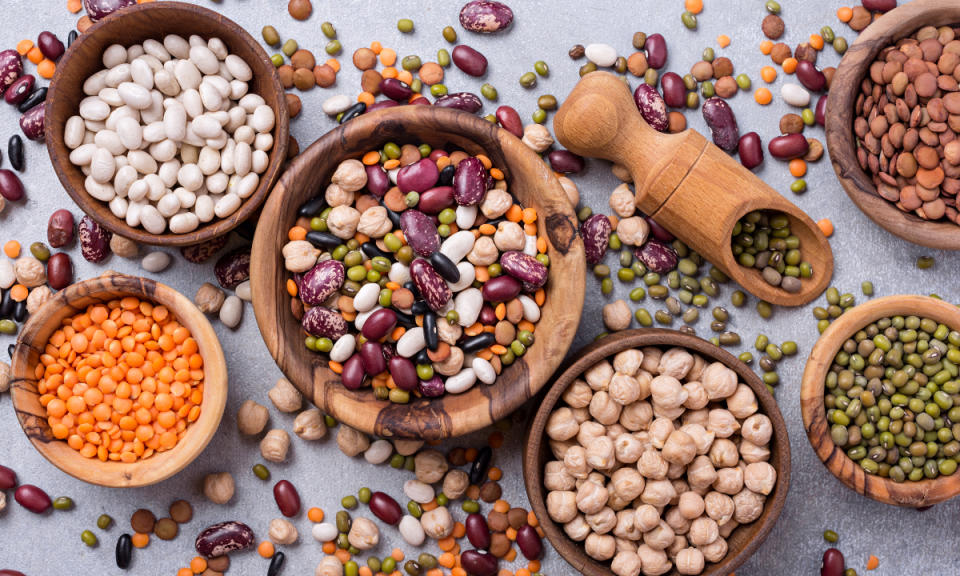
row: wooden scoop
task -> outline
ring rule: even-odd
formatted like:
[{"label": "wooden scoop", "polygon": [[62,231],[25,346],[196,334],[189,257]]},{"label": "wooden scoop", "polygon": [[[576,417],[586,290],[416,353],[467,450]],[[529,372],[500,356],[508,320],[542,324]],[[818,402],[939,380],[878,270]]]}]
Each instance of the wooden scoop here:
[{"label": "wooden scoop", "polygon": [[[627,167],[634,180],[637,206],[755,296],[776,305],[797,306],[810,302],[825,290],[833,274],[833,255],[827,240],[818,227],[803,211],[783,197],[733,158],[695,131],[689,129],[679,134],[660,133],[648,126],[637,109],[628,87],[622,80],[609,73],[595,72],[583,77],[560,108],[554,120],[554,129],[559,142],[576,154],[607,159]],[[802,281],[802,289],[795,294],[767,284],[758,270],[739,265],[731,250],[731,234],[735,224],[744,214],[759,209],[781,211],[789,217],[791,230],[800,240],[803,259],[813,265],[813,277]]]}]

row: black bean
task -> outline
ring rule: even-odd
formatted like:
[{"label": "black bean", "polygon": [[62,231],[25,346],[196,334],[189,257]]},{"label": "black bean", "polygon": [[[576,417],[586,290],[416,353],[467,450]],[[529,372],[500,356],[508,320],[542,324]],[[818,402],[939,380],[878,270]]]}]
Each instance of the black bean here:
[{"label": "black bean", "polygon": [[7,350],[9,358],[13,358],[14,351],[16,346],[15,344],[10,344]]},{"label": "black bean", "polygon": [[28,315],[26,303],[26,299],[16,303],[14,307],[13,316],[14,320],[18,322],[24,322]]},{"label": "black bean", "polygon": [[122,534],[117,542],[115,556],[117,566],[122,569],[128,568],[131,562],[132,552],[132,540],[130,534]]},{"label": "black bean", "polygon": [[492,450],[489,446],[485,446],[479,450],[477,456],[471,467],[469,475],[471,484],[478,485],[483,484],[487,477],[487,473],[492,460]]},{"label": "black bean", "polygon": [[312,217],[321,213],[326,207],[325,197],[321,195],[313,198],[305,203],[299,208],[298,213],[299,216],[308,217]]},{"label": "black bean", "polygon": [[437,185],[440,186],[449,186],[452,184],[454,175],[456,170],[455,166],[449,164],[440,171],[439,178]]},{"label": "black bean", "polygon": [[380,257],[390,259],[391,256],[390,253],[380,249],[373,241],[368,241],[361,245],[361,249],[369,258]]},{"label": "black bean", "polygon": [[427,353],[427,349],[425,348],[418,352],[415,356],[415,360],[416,364],[427,365],[432,363]]},{"label": "black bean", "polygon": [[431,255],[430,262],[434,269],[447,281],[453,283],[459,282],[460,278],[460,272],[456,265],[445,255],[438,251]]},{"label": "black bean", "polygon": [[48,89],[45,86],[32,92],[24,101],[19,104],[18,109],[21,113],[25,113],[35,106],[45,101]]},{"label": "black bean", "polygon": [[67,47],[69,48],[72,44],[77,39],[79,35],[78,31],[74,29],[69,32],[67,39]]},{"label": "black bean", "polygon": [[271,561],[267,572],[267,576],[277,576],[281,571],[284,565],[285,557],[284,552],[276,552]]},{"label": "black bean", "polygon": [[333,250],[342,243],[340,239],[331,234],[317,231],[312,231],[307,233],[306,240],[314,246],[318,248],[329,250]]},{"label": "black bean", "polygon": [[12,316],[16,302],[12,299],[11,290],[7,290],[3,295],[3,297],[0,301],[0,319],[10,318]]},{"label": "black bean", "polygon": [[401,227],[401,219],[399,214],[386,207],[381,198],[379,204],[386,209],[387,215],[396,230]]},{"label": "black bean", "polygon": [[432,311],[428,311],[423,318],[423,327],[425,338],[427,348],[432,351],[436,351],[439,344],[438,332],[435,313]]},{"label": "black bean", "polygon": [[397,323],[408,327],[416,326],[416,322],[414,316],[400,311],[395,311],[397,318]]},{"label": "black bean", "polygon": [[495,340],[494,334],[487,332],[482,333],[482,334],[465,339],[460,347],[465,354],[476,352],[494,344]]},{"label": "black bean", "polygon": [[403,287],[409,290],[413,293],[415,300],[423,300],[422,296],[419,290],[416,286],[412,281],[404,283]]},{"label": "black bean", "polygon": [[420,315],[425,314],[430,311],[429,307],[424,300],[418,300],[413,303],[411,308],[411,312],[416,315]]},{"label": "black bean", "polygon": [[366,104],[362,102],[358,102],[352,106],[342,113],[339,124],[343,124],[352,119],[362,114],[366,111]]},{"label": "black bean", "polygon": [[23,141],[21,137],[15,134],[9,138],[7,152],[9,161],[15,170],[22,172],[24,168],[24,156]]}]

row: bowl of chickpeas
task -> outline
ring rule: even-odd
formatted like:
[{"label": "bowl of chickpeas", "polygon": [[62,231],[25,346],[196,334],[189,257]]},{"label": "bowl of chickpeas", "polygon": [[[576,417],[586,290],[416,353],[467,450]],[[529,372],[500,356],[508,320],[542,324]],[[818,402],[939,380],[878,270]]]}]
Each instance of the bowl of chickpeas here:
[{"label": "bowl of chickpeas", "polygon": [[57,293],[34,314],[21,331],[12,357],[11,390],[14,410],[28,439],[45,458],[68,474],[92,484],[110,487],[136,487],[154,484],[176,474],[198,457],[217,431],[225,407],[228,387],[225,358],[214,330],[204,315],[183,295],[169,287],[149,279],[111,273],[76,283]]},{"label": "bowl of chickpeas", "polygon": [[628,330],[603,338],[575,355],[576,360],[560,373],[542,401],[528,433],[524,459],[524,476],[528,497],[547,538],[568,563],[585,575],[724,575],[732,573],[754,553],[772,529],[782,511],[790,484],[790,447],[784,420],[768,388],[752,370],[726,351],[700,338],[669,329]]}]

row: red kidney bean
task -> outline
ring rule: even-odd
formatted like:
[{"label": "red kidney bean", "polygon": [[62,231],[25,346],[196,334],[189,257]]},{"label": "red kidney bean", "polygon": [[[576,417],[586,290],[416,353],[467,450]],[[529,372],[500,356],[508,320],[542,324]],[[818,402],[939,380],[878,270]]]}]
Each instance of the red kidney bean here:
[{"label": "red kidney bean", "polygon": [[320,305],[341,288],[345,279],[345,268],[341,261],[331,259],[318,263],[303,275],[300,284],[300,298],[306,304],[312,306]]},{"label": "red kidney bean", "polygon": [[233,520],[212,525],[202,531],[198,536],[195,543],[195,548],[200,555],[209,558],[218,557],[234,551],[242,550],[249,547],[254,543],[255,537],[251,528],[245,524]]},{"label": "red kidney bean", "polygon": [[404,390],[411,391],[416,390],[419,381],[414,363],[408,359],[400,356],[395,356],[388,362],[389,371],[395,382],[398,387]]},{"label": "red kidney bean", "polygon": [[397,316],[395,311],[389,308],[382,308],[372,313],[363,324],[362,334],[367,340],[374,341],[378,341],[389,333],[395,326],[397,322]]},{"label": "red kidney bean", "polygon": [[403,517],[402,509],[395,499],[384,492],[376,491],[371,494],[369,505],[370,511],[380,520],[390,525],[397,525]]},{"label": "red kidney bean", "polygon": [[469,157],[460,161],[455,170],[453,182],[453,197],[459,205],[469,206],[479,204],[483,199],[488,187],[488,177],[484,166],[480,159],[473,157]]},{"label": "red kidney bean", "polygon": [[28,484],[18,486],[14,494],[15,499],[21,506],[34,513],[41,514],[47,511],[52,505],[52,501],[45,491],[36,486]]},{"label": "red kidney bean", "polygon": [[10,85],[4,94],[4,99],[8,104],[17,105],[27,98],[33,89],[35,81],[35,77],[29,73],[20,77]]},{"label": "red kidney bean", "polygon": [[665,65],[668,55],[667,45],[664,37],[658,33],[647,36],[645,44],[645,49],[647,53],[647,62],[650,68],[659,69]]},{"label": "red kidney bean", "polygon": [[486,550],[490,547],[491,535],[487,522],[483,515],[476,513],[470,513],[465,520],[466,535],[472,546],[478,549]]},{"label": "red kidney bean", "polygon": [[686,104],[686,88],[680,75],[674,72],[666,72],[661,79],[661,87],[663,94],[663,99],[668,106],[675,108],[683,108]]},{"label": "red kidney bean", "polygon": [[399,105],[399,103],[393,100],[383,100],[374,103],[367,108],[367,112],[371,112],[377,110],[385,108],[391,108]]},{"label": "red kidney bean", "polygon": [[437,99],[434,103],[435,106],[447,108],[452,108],[467,112],[472,114],[478,112],[482,107],[482,103],[479,97],[472,93],[466,92],[460,92],[443,96]]},{"label": "red kidney bean", "polygon": [[512,10],[505,4],[500,2],[487,0],[474,0],[464,5],[459,14],[460,23],[464,28],[473,32],[486,33],[492,33],[506,29],[511,25],[513,18]]},{"label": "red kidney bean", "polygon": [[343,369],[341,375],[343,386],[350,390],[357,390],[361,388],[366,376],[366,372],[363,366],[362,356],[358,353],[354,353],[347,361],[343,363]]},{"label": "red kidney bean", "polygon": [[415,208],[404,211],[401,215],[401,229],[408,243],[415,253],[427,258],[440,248],[440,239],[434,220]]},{"label": "red kidney bean", "polygon": [[456,205],[455,198],[455,189],[450,186],[437,186],[425,191],[420,194],[419,201],[416,207],[424,213],[433,215],[438,213],[445,209]]},{"label": "red kidney bean", "polygon": [[486,72],[488,64],[486,57],[478,51],[466,45],[460,44],[453,48],[452,53],[452,61],[457,67],[469,76],[478,77],[483,76]]},{"label": "red kidney bean", "polygon": [[821,569],[821,576],[843,576],[845,568],[845,560],[843,555],[838,549],[832,548],[828,548],[823,555]]},{"label": "red kidney bean", "polygon": [[110,253],[109,243],[112,237],[112,233],[102,227],[93,219],[86,215],[81,218],[79,226],[79,239],[81,247],[81,254],[86,260],[92,263],[99,263],[108,257]]},{"label": "red kidney bean", "polygon": [[800,60],[796,68],[796,75],[801,84],[812,92],[820,92],[826,87],[826,77],[813,63],[806,60]]},{"label": "red kidney bean", "polygon": [[326,337],[335,341],[348,332],[346,322],[341,315],[337,312],[321,306],[314,306],[305,312],[301,321],[302,327],[308,334],[319,337]]},{"label": "red kidney bean", "polygon": [[676,239],[673,234],[665,228],[657,223],[654,219],[648,216],[644,216],[646,221],[650,227],[650,231],[653,238],[662,242],[667,243],[671,242]]},{"label": "red kidney bean", "polygon": [[15,472],[11,469],[4,466],[0,465],[0,491],[3,491],[11,489],[17,485],[17,477]]},{"label": "red kidney bean", "polygon": [[249,248],[241,248],[232,251],[222,256],[217,260],[214,270],[218,282],[224,289],[232,289],[250,278],[250,264],[251,254]]},{"label": "red kidney bean", "polygon": [[445,392],[445,388],[443,380],[437,374],[428,380],[420,380],[418,383],[418,388],[422,396],[427,397],[437,397],[442,396]]},{"label": "red kidney bean", "polygon": [[583,158],[567,150],[554,150],[549,153],[547,157],[552,169],[556,172],[565,173],[578,173],[584,169],[585,164]]},{"label": "red kidney bean", "polygon": [[428,100],[430,99],[424,98],[417,98],[407,104],[411,105],[415,105],[430,106],[434,104]]},{"label": "red kidney bean", "polygon": [[824,94],[819,97],[815,109],[815,121],[818,125],[825,126],[825,115],[826,107],[828,99],[828,94]]},{"label": "red kidney bean", "polygon": [[298,492],[293,484],[286,480],[281,480],[274,485],[273,492],[275,500],[282,514],[287,517],[294,517],[300,512],[301,506],[301,500]]},{"label": "red kidney bean", "polygon": [[897,0],[862,0],[862,6],[868,10],[884,13],[893,9],[897,6]]},{"label": "red kidney bean", "polygon": [[759,135],[755,132],[750,132],[740,137],[738,149],[741,164],[747,168],[752,169],[760,165],[763,161],[763,154],[762,143]]},{"label": "red kidney bean", "polygon": [[784,135],[772,139],[768,144],[768,150],[772,156],[779,159],[786,160],[804,156],[807,153],[809,146],[807,139],[801,132],[796,134]]},{"label": "red kidney bean", "polygon": [[467,572],[468,576],[496,576],[498,569],[498,559],[487,551],[481,550],[469,550],[462,553],[460,559],[461,567]]},{"label": "red kidney bean", "polygon": [[50,216],[47,229],[47,239],[51,247],[56,248],[60,248],[69,244],[74,240],[74,228],[75,224],[73,215],[69,210],[63,209],[59,209]]},{"label": "red kidney bean", "polygon": [[28,139],[37,141],[43,140],[45,135],[45,105],[41,103],[31,108],[21,116],[20,121],[21,130]]},{"label": "red kidney bean", "polygon": [[52,33],[48,31],[44,31],[39,34],[37,44],[42,54],[47,58],[54,61],[58,60],[63,54],[65,50],[63,43]]},{"label": "red kidney bean", "polygon": [[47,278],[49,286],[56,290],[61,290],[70,285],[73,281],[74,274],[72,262],[68,254],[61,252],[51,255],[47,263]]},{"label": "red kidney bean", "polygon": [[0,576],[27,576],[21,572],[15,570],[9,569],[0,569]]},{"label": "red kidney bean", "polygon": [[480,316],[479,314],[478,320],[481,324],[486,325],[495,325],[499,320],[496,316],[495,309],[491,306],[485,304],[481,309]]},{"label": "red kidney bean", "polygon": [[389,189],[391,185],[388,175],[382,167],[378,164],[364,166],[367,177],[367,188],[372,194],[378,198],[382,198]]},{"label": "red kidney bean", "polygon": [[660,274],[664,274],[669,272],[675,268],[678,262],[678,255],[672,247],[664,243],[654,240],[649,240],[642,246],[634,250],[635,256],[644,263],[648,270]]},{"label": "red kidney bean", "polygon": [[529,283],[535,287],[534,289],[541,287],[546,283],[548,272],[547,268],[535,258],[522,252],[516,251],[509,251],[502,254],[500,259],[500,263],[504,272],[525,283]]},{"label": "red kidney bean", "polygon": [[387,367],[383,352],[383,348],[380,343],[373,341],[367,341],[362,344],[359,352],[365,373],[370,376],[375,376],[385,371]]},{"label": "red kidney bean", "polygon": [[506,105],[502,105],[497,108],[495,115],[498,121],[502,127],[514,135],[519,138],[523,138],[523,125],[519,115],[515,109]]},{"label": "red kidney bean", "polygon": [[517,530],[516,542],[521,552],[528,560],[536,560],[542,555],[543,551],[542,541],[535,528],[526,524]]},{"label": "red kidney bean", "polygon": [[399,102],[405,102],[413,95],[413,91],[407,83],[395,78],[384,78],[380,84],[380,90],[386,97]]},{"label": "red kidney bean", "polygon": [[24,197],[24,189],[22,183],[15,173],[7,169],[0,169],[0,196],[7,200],[12,202],[20,200]]},{"label": "red kidney bean", "polygon": [[722,99],[718,97],[711,97],[705,101],[702,107],[702,114],[711,132],[713,142],[721,148],[727,151],[735,150],[739,141],[739,131],[736,119],[730,106]]},{"label": "red kidney bean", "polygon": [[0,93],[2,93],[23,73],[22,61],[20,55],[16,50],[9,49],[0,52]]},{"label": "red kidney bean", "polygon": [[599,214],[595,214],[590,217],[581,224],[580,229],[580,234],[583,239],[587,261],[591,265],[596,264],[601,261],[607,249],[609,242],[609,238],[612,231],[612,226],[609,220],[605,215]]},{"label": "red kidney bean", "polygon": [[437,162],[440,157],[450,156],[447,152],[443,150],[436,149],[431,151],[430,155],[428,156],[432,161]]},{"label": "red kidney bean", "polygon": [[488,280],[482,287],[482,296],[485,301],[494,303],[505,302],[517,297],[521,293],[522,285],[520,281],[508,275],[504,275]]},{"label": "red kidney bean", "polygon": [[668,114],[665,101],[658,91],[653,87],[642,82],[634,91],[634,100],[643,118],[651,127],[660,132],[664,132],[668,129],[669,123]]},{"label": "red kidney bean", "polygon": [[433,268],[428,261],[418,258],[411,262],[409,269],[411,277],[417,289],[429,307],[435,311],[441,310],[451,298],[452,294],[448,284]]},{"label": "red kidney bean", "polygon": [[411,191],[415,191],[421,193],[435,186],[439,177],[439,172],[437,168],[436,163],[426,158],[404,167],[397,173],[397,184],[401,191],[405,194]]}]

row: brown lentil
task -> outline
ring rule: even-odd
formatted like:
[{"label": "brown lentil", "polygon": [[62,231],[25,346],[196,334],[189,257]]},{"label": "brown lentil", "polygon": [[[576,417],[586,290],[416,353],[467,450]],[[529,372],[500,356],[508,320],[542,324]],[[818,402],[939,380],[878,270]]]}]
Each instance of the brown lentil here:
[{"label": "brown lentil", "polygon": [[763,34],[768,38],[772,40],[777,40],[784,34],[785,26],[782,18],[775,14],[768,14],[763,20],[761,26]]},{"label": "brown lentil", "polygon": [[780,119],[779,126],[781,134],[788,134],[801,133],[804,128],[804,123],[802,118],[799,114],[787,113]]},{"label": "brown lentil", "polygon": [[643,50],[645,46],[647,35],[642,32],[636,32],[632,38],[632,46],[637,50]]},{"label": "brown lentil", "polygon": [[179,524],[187,523],[193,518],[193,509],[189,502],[185,500],[177,500],[171,504],[169,511],[170,517]]},{"label": "brown lentil", "polygon": [[300,21],[308,19],[312,12],[312,4],[310,0],[290,0],[288,4],[288,12],[294,19]]},{"label": "brown lentil", "polygon": [[302,102],[300,98],[296,94],[290,93],[286,93],[285,96],[286,101],[290,118],[296,118],[300,113],[302,109]]},{"label": "brown lentil", "polygon": [[824,148],[821,142],[814,138],[808,138],[808,151],[804,158],[805,162],[818,162],[822,157],[824,152]]},{"label": "brown lentil", "polygon": [[291,56],[290,60],[291,64],[295,70],[298,70],[304,68],[312,70],[316,65],[315,57],[309,50],[303,49],[299,49]]},{"label": "brown lentil", "polygon": [[633,76],[641,77],[646,73],[648,66],[646,55],[642,52],[634,52],[627,60],[627,69]]},{"label": "brown lentil", "polygon": [[177,536],[179,531],[178,524],[170,518],[163,518],[158,520],[154,526],[154,533],[160,540],[173,540]]},{"label": "brown lentil", "polygon": [[139,509],[131,516],[131,526],[134,532],[138,533],[147,534],[152,533],[156,522],[155,515],[150,510],[144,509]]},{"label": "brown lentil", "polygon": [[722,98],[730,98],[737,94],[738,88],[736,81],[733,77],[728,75],[718,78],[714,84],[714,88],[716,95]]},{"label": "brown lentil", "polygon": [[333,68],[326,64],[323,64],[315,67],[313,71],[314,78],[317,85],[323,88],[326,88],[334,84],[336,80],[336,72]]},{"label": "brown lentil", "polygon": [[855,31],[859,32],[866,28],[872,21],[872,16],[871,12],[862,6],[858,5],[853,7],[852,12],[853,12],[852,17],[848,23],[848,26]]},{"label": "brown lentil", "polygon": [[712,63],[712,67],[713,77],[716,79],[726,76],[732,76],[734,69],[732,61],[728,58],[724,57],[718,57]]},{"label": "brown lentil", "polygon": [[361,87],[363,91],[377,96],[380,92],[380,84],[382,81],[382,76],[378,71],[371,69],[364,70],[361,76]]},{"label": "brown lentil", "polygon": [[295,71],[293,77],[293,84],[298,90],[307,91],[316,86],[316,80],[311,70],[306,68],[302,68]]},{"label": "brown lentil", "polygon": [[369,48],[363,47],[355,51],[352,58],[354,66],[360,70],[366,70],[374,68],[377,63],[377,55]]},{"label": "brown lentil", "polygon": [[773,62],[779,65],[792,56],[792,52],[789,46],[784,43],[778,43],[773,46],[770,56]]},{"label": "brown lentil", "polygon": [[291,89],[294,85],[294,75],[295,69],[290,64],[284,64],[277,69],[278,75],[282,86],[286,89]]},{"label": "brown lentil", "polygon": [[501,497],[502,493],[502,489],[498,482],[492,481],[488,481],[481,485],[479,495],[481,500],[488,503],[493,503]]}]

